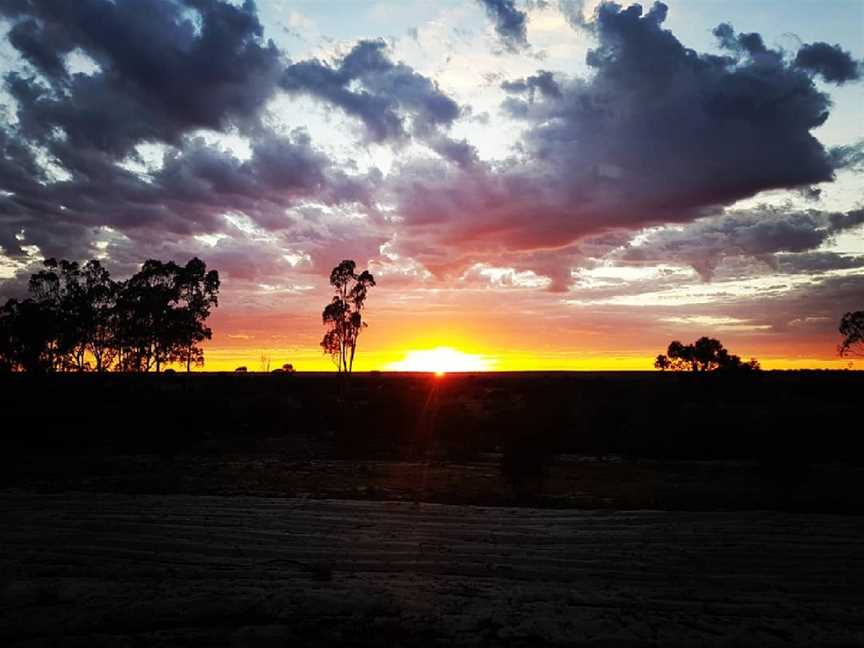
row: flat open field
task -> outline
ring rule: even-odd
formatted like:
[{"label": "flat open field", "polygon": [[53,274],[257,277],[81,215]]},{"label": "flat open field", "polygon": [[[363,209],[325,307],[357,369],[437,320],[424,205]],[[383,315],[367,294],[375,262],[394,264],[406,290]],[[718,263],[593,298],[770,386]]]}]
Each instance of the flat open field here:
[{"label": "flat open field", "polygon": [[348,501],[228,497],[140,496],[66,494],[53,496],[0,495],[0,566],[4,579],[0,640],[5,645],[40,645],[37,640],[57,640],[57,645],[174,645],[194,642],[263,645],[328,645],[340,640],[355,645],[536,645],[540,643],[578,645],[860,645],[864,640],[864,520],[855,516],[806,516],[777,513],[589,512]]},{"label": "flat open field", "polygon": [[[404,646],[437,645],[529,646],[548,645],[864,645],[864,455],[858,415],[864,377],[855,373],[767,373],[746,382],[640,374],[532,374],[446,376],[359,375],[346,387],[331,376],[210,375],[0,377],[0,405],[6,425],[0,435],[0,645],[309,645]],[[540,462],[544,478],[520,484],[504,467],[532,470]]]}]

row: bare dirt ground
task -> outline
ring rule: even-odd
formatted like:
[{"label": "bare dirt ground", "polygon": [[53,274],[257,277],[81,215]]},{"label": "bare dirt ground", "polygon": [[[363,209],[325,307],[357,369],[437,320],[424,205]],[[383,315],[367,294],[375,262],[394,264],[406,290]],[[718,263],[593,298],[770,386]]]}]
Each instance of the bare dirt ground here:
[{"label": "bare dirt ground", "polygon": [[35,494],[7,491],[0,498],[0,644],[8,646],[259,645],[449,645],[532,646],[546,644],[589,645],[864,645],[864,518],[858,516],[806,515],[772,512],[609,512],[292,498],[133,495],[81,493]]},{"label": "bare dirt ground", "polygon": [[527,501],[516,501],[511,485],[500,475],[500,455],[488,453],[471,462],[420,461],[340,460],[321,455],[301,460],[302,453],[278,439],[252,451],[225,451],[183,454],[168,457],[152,454],[116,454],[108,453],[20,456],[0,471],[0,487],[46,493],[76,491],[134,494],[171,494],[379,500],[498,506],[519,504],[542,508],[687,510],[694,511],[737,510],[782,510],[792,512],[840,513],[864,514],[864,502],[859,495],[864,485],[864,467],[835,464],[815,464],[791,483],[777,482],[754,461],[656,461],[610,456],[601,457],[562,455],[556,458],[541,492]]}]

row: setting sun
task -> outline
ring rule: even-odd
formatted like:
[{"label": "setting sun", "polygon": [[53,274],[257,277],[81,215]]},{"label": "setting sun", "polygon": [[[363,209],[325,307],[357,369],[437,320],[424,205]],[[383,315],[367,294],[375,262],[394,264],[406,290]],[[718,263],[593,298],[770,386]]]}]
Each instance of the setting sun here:
[{"label": "setting sun", "polygon": [[388,364],[385,369],[391,371],[405,371],[432,372],[440,376],[448,372],[461,372],[488,371],[494,368],[496,361],[486,356],[473,354],[468,354],[449,347],[438,347],[433,349],[409,351],[402,360]]}]

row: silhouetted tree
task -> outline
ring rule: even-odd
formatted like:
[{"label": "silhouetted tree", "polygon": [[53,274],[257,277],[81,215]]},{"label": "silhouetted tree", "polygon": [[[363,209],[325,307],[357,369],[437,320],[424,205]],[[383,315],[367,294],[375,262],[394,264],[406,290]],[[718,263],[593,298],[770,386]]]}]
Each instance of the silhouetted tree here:
[{"label": "silhouetted tree", "polygon": [[115,328],[116,318],[116,303],[120,286],[111,279],[108,270],[102,266],[98,260],[90,260],[81,269],[81,289],[78,309],[81,314],[83,324],[85,348],[93,357],[96,371],[102,372],[110,367],[116,355],[117,344]]},{"label": "silhouetted tree", "polygon": [[198,345],[206,339],[212,339],[212,330],[204,324],[214,306],[218,306],[218,294],[220,283],[218,272],[214,270],[208,272],[203,261],[195,257],[186,264],[178,273],[179,289],[180,327],[178,344],[181,360],[185,361],[187,373],[193,364],[202,365],[204,357],[203,351]]},{"label": "silhouetted tree", "polygon": [[137,338],[143,337],[142,329],[137,322],[137,305],[128,281],[118,283],[117,295],[112,315],[113,332],[114,336],[115,364],[117,371],[136,372],[143,370],[142,363],[144,341]]},{"label": "silhouetted tree", "polygon": [[671,342],[665,355],[661,354],[656,357],[654,367],[661,370],[703,372],[707,372],[719,370],[732,370],[755,371],[760,369],[759,361],[752,359],[744,363],[739,356],[729,353],[717,339],[702,336],[692,344],[685,345],[678,341]]},{"label": "silhouetted tree", "polygon": [[29,284],[31,292],[42,305],[54,314],[55,328],[54,334],[55,368],[82,371],[90,368],[87,358],[88,353],[94,358],[96,370],[101,371],[110,365],[114,350],[114,337],[111,322],[115,304],[117,286],[110,278],[109,272],[96,260],[89,261],[82,267],[77,262],[49,259],[44,262],[45,269],[32,275]]},{"label": "silhouetted tree", "polygon": [[841,357],[848,356],[857,356],[864,357],[864,311],[846,312],[842,318],[839,327],[839,331],[844,338],[838,350]]},{"label": "silhouetted tree", "polygon": [[142,269],[122,285],[118,307],[122,322],[123,370],[145,372],[153,368],[159,372],[164,364],[171,360],[177,344],[179,321],[172,305],[179,299],[176,277],[179,267],[173,262],[164,263],[150,258],[143,264]]},{"label": "silhouetted tree", "polygon": [[9,299],[0,310],[0,369],[12,371],[25,371],[39,373],[54,371],[57,365],[56,354],[56,313],[42,302],[29,299],[21,301]]},{"label": "silhouetted tree", "polygon": [[46,357],[50,366],[49,370],[59,370],[74,369],[80,371],[85,370],[86,336],[86,328],[79,312],[82,302],[79,264],[63,260],[58,261],[52,258],[43,261],[44,269],[32,274],[29,281],[29,290],[42,312],[41,317],[50,319],[52,323],[52,333],[46,349]]},{"label": "silhouetted tree", "polygon": [[154,367],[158,372],[167,362],[185,362],[188,371],[193,363],[203,363],[203,352],[198,345],[213,334],[204,322],[217,302],[219,279],[217,271],[207,271],[204,261],[194,258],[183,267],[150,259],[126,282],[112,282],[109,272],[95,259],[80,266],[77,262],[49,259],[43,262],[43,269],[30,276],[29,287],[32,298],[23,301],[9,300],[0,311],[0,369],[17,371],[106,370],[113,366],[122,371],[147,371]]},{"label": "silhouetted tree", "polygon": [[327,329],[321,343],[324,352],[330,355],[340,373],[350,374],[353,367],[359,333],[368,325],[363,321],[362,312],[369,288],[375,286],[375,279],[366,269],[358,275],[355,271],[356,265],[353,260],[344,260],[333,269],[330,276],[330,283],[336,293],[322,313],[322,320]]},{"label": "silhouetted tree", "polygon": [[148,371],[152,368],[159,372],[166,363],[178,361],[185,363],[188,371],[192,364],[203,364],[203,352],[197,344],[212,337],[212,332],[204,323],[217,299],[220,282],[217,271],[207,272],[204,262],[194,257],[184,268],[172,262],[165,263],[152,259],[145,262],[141,270],[122,285],[118,302],[118,315],[123,351],[122,356],[123,369],[131,371]]},{"label": "silhouetted tree", "polygon": [[11,326],[14,319],[14,315],[8,314],[6,310],[11,311],[14,307],[16,300],[10,299],[0,309],[0,373],[6,373],[14,370],[14,349],[15,349]]}]

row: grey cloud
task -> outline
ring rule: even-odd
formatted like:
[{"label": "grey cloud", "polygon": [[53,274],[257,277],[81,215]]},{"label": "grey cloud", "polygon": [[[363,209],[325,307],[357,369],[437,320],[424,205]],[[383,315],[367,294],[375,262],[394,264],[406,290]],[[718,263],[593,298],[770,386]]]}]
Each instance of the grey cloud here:
[{"label": "grey cloud", "polygon": [[[214,0],[82,0],[68,3],[43,0],[0,0],[0,16],[11,23],[10,42],[29,64],[6,75],[6,88],[16,100],[18,123],[0,125],[0,243],[4,254],[26,260],[25,246],[36,245],[44,256],[93,257],[95,242],[110,239],[109,253],[121,257],[164,248],[166,237],[195,247],[194,235],[225,231],[224,213],[242,213],[258,227],[272,231],[288,231],[296,225],[291,209],[302,202],[325,206],[360,205],[374,217],[373,193],[381,178],[377,170],[355,175],[337,166],[300,130],[283,136],[266,129],[258,119],[265,102],[278,90],[286,60],[273,44],[264,40],[253,2],[240,5]],[[139,175],[119,166],[118,161],[135,156],[136,145],[155,142],[169,144],[160,170]],[[251,157],[245,161],[188,133],[200,129],[238,133],[249,138]],[[93,74],[70,73],[66,65],[67,54],[79,49],[99,66]],[[435,97],[421,98],[420,83],[415,97],[405,88],[402,102],[413,105],[417,114],[436,111]],[[391,64],[392,83],[413,80]],[[53,161],[63,172],[58,178],[44,166],[44,158]],[[361,68],[365,62],[354,57],[346,65]]]},{"label": "grey cloud", "polygon": [[[288,63],[274,44],[265,41],[253,5],[201,0],[80,0],[76,2],[0,0],[0,13],[11,22],[10,42],[30,65],[6,76],[6,87],[17,101],[19,124],[0,127],[0,243],[7,254],[23,256],[22,245],[38,245],[45,254],[88,257],[103,225],[121,231],[143,250],[172,239],[222,231],[225,211],[241,212],[266,231],[291,234],[315,249],[316,267],[363,235],[345,224],[321,227],[305,206],[362,205],[375,229],[363,242],[364,253],[374,254],[387,220],[398,234],[395,249],[446,275],[480,262],[538,272],[553,279],[553,290],[566,288],[570,267],[586,259],[575,247],[604,233],[633,231],[655,223],[690,223],[767,189],[802,189],[832,180],[835,169],[861,167],[860,144],[826,150],[810,132],[827,120],[830,98],[814,85],[814,74],[850,78],[804,48],[803,62],[786,60],[757,34],[738,34],[729,26],[718,29],[725,55],[701,54],[683,46],[663,25],[668,10],[658,3],[645,14],[639,6],[600,5],[590,29],[598,42],[587,57],[594,74],[583,80],[545,71],[503,84],[510,95],[504,108],[526,127],[512,158],[489,165],[479,160],[474,146],[447,133],[464,111],[430,79],[389,57],[384,41],[363,41],[335,62],[313,60]],[[266,101],[279,90],[315,97],[361,121],[370,140],[398,144],[416,137],[448,161],[412,161],[396,167],[385,182],[378,173],[352,174],[338,167],[299,130],[281,137],[261,126],[258,117]],[[853,211],[827,220],[801,211],[799,221],[784,224],[770,214],[759,214],[730,233],[744,253],[769,258],[779,250],[806,253],[839,228],[852,227]],[[140,176],[116,165],[144,141],[170,144],[162,170]],[[253,157],[246,161],[188,135],[199,128],[238,132],[250,138]],[[72,74],[65,64],[67,55],[78,48],[99,65],[94,75]],[[38,161],[51,157],[71,177],[59,181]],[[681,242],[671,251],[686,262],[698,253]],[[385,217],[375,212],[378,202],[394,209]]]},{"label": "grey cloud", "polygon": [[856,171],[864,170],[864,139],[853,144],[837,146],[830,149],[829,153],[832,165],[836,169],[848,169]]},{"label": "grey cloud", "polygon": [[844,269],[864,268],[864,256],[848,255],[826,251],[813,251],[804,253],[778,254],[776,260],[778,269],[785,273],[801,273],[812,274]]},{"label": "grey cloud", "polygon": [[841,85],[847,82],[861,79],[861,64],[853,59],[850,53],[844,50],[838,45],[833,45],[823,42],[817,42],[810,44],[805,44],[798,51],[794,63],[798,67],[819,75],[826,81],[836,83]]},{"label": "grey cloud", "polygon": [[561,13],[573,28],[579,30],[592,31],[594,26],[593,20],[586,20],[584,13],[584,0],[559,0],[558,6]]},{"label": "grey cloud", "polygon": [[[35,78],[13,72],[7,77],[7,87],[18,103],[22,134],[33,140],[47,142],[55,128],[61,128],[72,144],[123,157],[141,140],[176,143],[185,131],[197,128],[222,129],[254,120],[264,101],[272,95],[282,66],[281,55],[273,43],[262,42],[263,30],[251,1],[238,6],[215,0],[186,0],[181,2],[86,0],[67,2],[3,0],[0,4],[0,14],[13,21],[10,42],[47,79],[48,87]],[[68,74],[62,59],[73,49],[78,47],[98,64],[100,69],[94,75]],[[197,13],[198,24],[189,16]]]},{"label": "grey cloud", "polygon": [[503,44],[509,51],[514,52],[525,49],[530,46],[527,39],[527,17],[526,13],[516,8],[514,0],[477,0],[485,9],[488,16],[495,24],[495,29]]},{"label": "grey cloud", "polygon": [[553,73],[548,71],[540,70],[535,74],[523,79],[519,79],[514,81],[506,81],[501,84],[501,88],[509,93],[520,94],[527,94],[533,103],[535,92],[538,92],[544,97],[557,99],[561,97],[561,88],[555,80]]},{"label": "grey cloud", "polygon": [[[386,55],[386,43],[381,40],[360,42],[343,58],[334,65],[317,60],[302,61],[288,66],[281,78],[281,88],[292,94],[307,94],[329,102],[362,121],[371,140],[377,142],[403,139],[412,134],[423,137],[433,132],[440,126],[448,126],[459,117],[461,111],[458,104],[441,91],[434,82],[402,63],[394,63]],[[410,133],[406,121],[406,115],[411,117]]]},{"label": "grey cloud", "polygon": [[780,257],[785,259],[787,267],[797,260],[802,272],[808,263],[815,271],[820,261],[825,266],[831,259],[839,267],[855,267],[839,265],[839,257],[828,257],[821,253],[808,256],[790,256],[774,257],[778,253],[801,253],[813,251],[836,234],[864,223],[864,208],[847,212],[826,212],[815,210],[803,210],[795,211],[770,207],[762,207],[754,210],[730,212],[718,217],[701,219],[681,229],[666,229],[650,235],[641,245],[628,247],[621,256],[622,260],[634,262],[670,263],[682,263],[692,266],[704,279],[709,280],[721,262],[726,258],[740,256],[755,258],[777,268]]},{"label": "grey cloud", "polygon": [[479,163],[479,157],[476,148],[464,139],[458,140],[442,135],[438,135],[427,140],[427,144],[437,153],[442,157],[451,161],[463,169],[469,169]]},{"label": "grey cloud", "polygon": [[74,47],[74,43],[60,25],[53,23],[41,23],[31,18],[21,20],[13,25],[8,34],[9,41],[15,49],[19,51],[24,58],[49,79],[66,80],[68,76],[64,58]]},{"label": "grey cloud", "polygon": [[[668,7],[658,2],[646,13],[638,4],[625,8],[609,2],[599,6],[591,28],[598,41],[586,58],[594,74],[584,79],[541,73],[503,85],[511,93],[501,108],[527,126],[510,161],[477,166],[461,174],[436,168],[407,167],[388,184],[410,234],[405,236],[420,261],[446,272],[496,251],[500,253],[560,249],[586,237],[611,230],[638,229],[652,224],[688,222],[717,213],[736,202],[767,190],[812,187],[831,180],[842,153],[830,154],[811,132],[827,120],[831,106],[829,96],[816,87],[811,73],[785,59],[781,52],[769,49],[757,34],[738,35],[727,25],[718,31],[731,44],[725,56],[702,54],[684,46],[664,25]],[[822,234],[802,231],[799,236],[817,239]]]},{"label": "grey cloud", "polygon": [[826,350],[833,354],[839,341],[837,326],[843,313],[860,308],[861,295],[864,294],[864,274],[850,274],[846,275],[817,277],[810,285],[804,285],[786,293],[767,304],[760,300],[754,300],[740,307],[739,312],[748,312],[757,317],[769,317],[777,333],[787,332],[792,328],[797,328],[804,322],[810,322],[814,336],[822,332]]},{"label": "grey cloud", "polygon": [[769,52],[760,34],[756,33],[744,33],[736,34],[733,27],[728,23],[721,23],[712,32],[723,48],[738,53],[745,53],[752,57],[769,53],[776,58],[780,56],[780,52]]},{"label": "grey cloud", "polygon": [[70,180],[20,188],[0,204],[0,221],[3,233],[25,231],[25,241],[11,243],[5,237],[2,243],[6,254],[21,256],[21,244],[37,245],[45,255],[78,257],[86,256],[99,226],[110,226],[144,245],[163,238],[168,234],[182,236],[224,231],[223,213],[243,213],[264,230],[285,229],[294,223],[285,211],[298,202],[309,201],[323,205],[356,204],[371,205],[372,191],[381,178],[376,170],[364,175],[348,175],[314,147],[304,131],[296,131],[288,136],[270,134],[253,143],[251,159],[241,161],[229,152],[207,145],[202,138],[186,139],[178,149],[169,149],[161,169],[143,178],[118,166],[103,156],[86,156],[76,162],[77,173]]}]

